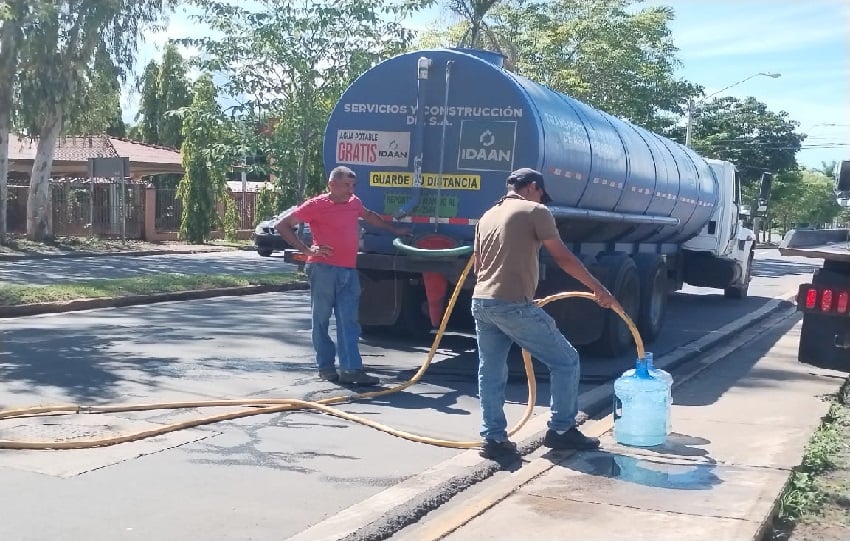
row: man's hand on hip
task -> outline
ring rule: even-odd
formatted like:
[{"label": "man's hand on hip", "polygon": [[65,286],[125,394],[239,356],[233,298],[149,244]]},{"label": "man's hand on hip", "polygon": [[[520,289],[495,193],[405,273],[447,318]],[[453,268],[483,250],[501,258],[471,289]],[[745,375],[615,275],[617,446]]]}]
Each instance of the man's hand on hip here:
[{"label": "man's hand on hip", "polygon": [[308,248],[308,255],[313,256],[328,256],[333,254],[333,247],[325,245],[313,245]]}]

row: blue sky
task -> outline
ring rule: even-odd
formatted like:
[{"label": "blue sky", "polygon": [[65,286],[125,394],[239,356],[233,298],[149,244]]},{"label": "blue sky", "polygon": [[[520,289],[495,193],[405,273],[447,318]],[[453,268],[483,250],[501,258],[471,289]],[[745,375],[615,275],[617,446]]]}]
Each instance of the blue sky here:
[{"label": "blue sky", "polygon": [[[673,8],[675,17],[670,25],[674,42],[679,49],[678,59],[683,63],[676,75],[705,87],[707,95],[758,73],[780,73],[778,78],[757,76],[722,92],[716,96],[754,97],[763,102],[773,111],[786,111],[791,119],[801,123],[797,130],[808,135],[797,158],[801,165],[818,168],[821,163],[850,158],[850,1],[844,0],[650,0],[637,6],[667,5]],[[168,38],[196,36],[202,32],[183,12],[172,15],[167,29],[153,35],[140,49],[139,70],[152,58],[159,59],[163,45]],[[450,22],[449,14],[433,8],[413,20],[413,26],[424,26],[437,19]],[[125,119],[131,122],[136,112],[136,96],[124,95]]]}]

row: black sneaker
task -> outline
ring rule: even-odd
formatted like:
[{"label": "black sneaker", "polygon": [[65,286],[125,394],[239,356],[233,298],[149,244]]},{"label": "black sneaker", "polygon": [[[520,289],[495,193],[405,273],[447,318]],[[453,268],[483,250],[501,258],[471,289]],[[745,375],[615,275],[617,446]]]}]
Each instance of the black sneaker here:
[{"label": "black sneaker", "polygon": [[479,454],[484,458],[495,460],[510,456],[516,456],[518,453],[515,443],[508,440],[500,441],[488,439],[485,439]]},{"label": "black sneaker", "polygon": [[332,369],[325,370],[319,370],[318,377],[323,380],[331,382],[335,382],[339,380],[339,375],[336,370]]},{"label": "black sneaker", "polygon": [[354,370],[346,371],[340,370],[338,382],[341,383],[359,385],[376,385],[380,382],[379,378],[372,376],[361,370]]},{"label": "black sneaker", "polygon": [[598,438],[586,436],[574,427],[559,435],[555,430],[548,430],[543,441],[543,445],[550,448],[555,449],[590,450],[596,449],[600,446],[600,442]]}]

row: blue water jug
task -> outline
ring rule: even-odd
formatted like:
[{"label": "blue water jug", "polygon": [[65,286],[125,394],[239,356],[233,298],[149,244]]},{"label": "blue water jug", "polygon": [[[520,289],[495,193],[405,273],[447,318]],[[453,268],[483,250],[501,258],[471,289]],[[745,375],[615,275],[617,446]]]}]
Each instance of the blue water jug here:
[{"label": "blue water jug", "polygon": [[[672,390],[673,378],[671,374],[663,369],[654,368],[654,356],[652,352],[645,352],[644,359],[646,360],[648,372],[654,377],[663,381],[667,384],[668,394],[668,402],[670,407],[672,406],[673,402]],[[669,435],[672,430],[672,411],[667,414],[667,434]],[[626,371],[622,376],[630,377],[634,375],[635,369],[633,368]]]},{"label": "blue water jug", "polygon": [[663,444],[667,438],[670,407],[670,393],[667,383],[649,372],[647,359],[639,358],[634,369],[623,374],[614,382],[614,437],[617,442],[626,445],[642,447],[649,447]]}]

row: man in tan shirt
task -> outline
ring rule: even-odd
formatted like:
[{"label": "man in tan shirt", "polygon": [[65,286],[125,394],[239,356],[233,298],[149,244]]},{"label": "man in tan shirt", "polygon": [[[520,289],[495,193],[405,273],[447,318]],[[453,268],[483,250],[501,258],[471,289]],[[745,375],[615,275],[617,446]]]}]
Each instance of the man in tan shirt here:
[{"label": "man in tan shirt", "polygon": [[550,369],[551,415],[543,445],[557,449],[593,449],[599,447],[599,440],[585,436],[576,427],[580,370],[578,353],[558,329],[553,318],[533,302],[538,282],[539,251],[542,244],[561,268],[589,288],[596,296],[598,305],[608,308],[617,302],[607,290],[566,247],[560,237],[553,216],[545,204],[550,201],[541,172],[525,167],[514,172],[507,178],[507,194],[482,216],[476,228],[474,247],[476,281],[472,302],[472,313],[475,319],[479,357],[479,391],[483,421],[481,435],[484,439],[481,453],[486,459],[516,454],[516,445],[508,439],[504,407],[508,351],[515,342]]}]

